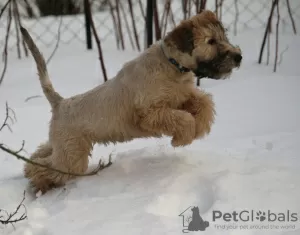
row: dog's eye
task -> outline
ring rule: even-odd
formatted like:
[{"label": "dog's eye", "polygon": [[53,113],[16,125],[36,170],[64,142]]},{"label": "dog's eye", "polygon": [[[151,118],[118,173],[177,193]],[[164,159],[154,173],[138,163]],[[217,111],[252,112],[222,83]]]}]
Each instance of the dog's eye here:
[{"label": "dog's eye", "polygon": [[216,44],[216,40],[214,38],[210,38],[207,42],[208,44],[212,45]]}]

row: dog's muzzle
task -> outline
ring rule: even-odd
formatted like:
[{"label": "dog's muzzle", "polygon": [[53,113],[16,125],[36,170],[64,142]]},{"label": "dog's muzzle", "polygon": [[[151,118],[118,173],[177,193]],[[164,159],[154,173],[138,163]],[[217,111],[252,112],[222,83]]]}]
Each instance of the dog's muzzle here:
[{"label": "dog's muzzle", "polygon": [[198,62],[198,66],[197,67],[193,72],[197,78],[202,78],[207,77],[213,79],[219,79],[215,77],[216,71],[216,70],[212,65],[210,62]]}]

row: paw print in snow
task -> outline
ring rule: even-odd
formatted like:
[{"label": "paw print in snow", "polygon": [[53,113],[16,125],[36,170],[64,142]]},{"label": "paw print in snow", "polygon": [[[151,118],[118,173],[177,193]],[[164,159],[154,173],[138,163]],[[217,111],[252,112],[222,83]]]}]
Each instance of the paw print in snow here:
[{"label": "paw print in snow", "polygon": [[262,222],[262,221],[266,220],[266,214],[267,213],[263,212],[260,211],[256,213],[257,217],[256,215],[256,219]]}]

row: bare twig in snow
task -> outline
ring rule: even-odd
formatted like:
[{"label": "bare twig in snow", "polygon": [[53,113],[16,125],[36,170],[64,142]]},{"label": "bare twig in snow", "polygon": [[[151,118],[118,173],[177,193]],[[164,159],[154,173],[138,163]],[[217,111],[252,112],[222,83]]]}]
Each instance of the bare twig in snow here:
[{"label": "bare twig in snow", "polygon": [[[9,120],[13,125],[16,120],[15,114],[13,110],[9,107],[7,101],[6,103],[6,111],[5,118],[0,128],[0,133],[5,127],[8,128],[12,133],[12,130],[9,123],[8,124]],[[13,114],[13,118],[12,116]]]},{"label": "bare twig in snow", "polygon": [[[0,214],[0,223],[4,225],[11,224],[14,228],[14,225],[13,224],[21,221],[26,219],[27,217],[27,213],[25,205],[23,203],[25,200],[25,191],[24,191],[22,200],[17,207],[13,213],[9,214],[6,211],[7,218],[3,219],[4,216],[1,216]],[[21,216],[16,217],[21,207],[23,207],[25,211]],[[5,211],[0,209],[0,212]]]},{"label": "bare twig in snow", "polygon": [[280,65],[281,64],[283,60],[283,56],[285,52],[289,49],[289,46],[285,46],[287,47],[280,53],[279,59],[277,64]]},{"label": "bare twig in snow", "polygon": [[10,148],[4,146],[4,144],[0,143],[0,149],[9,154],[17,158],[18,159],[30,164],[35,165],[40,167],[45,168],[49,170],[57,172],[61,174],[66,174],[68,175],[80,177],[85,176],[90,176],[95,175],[100,171],[112,165],[112,163],[111,154],[109,157],[109,161],[106,165],[100,158],[100,160],[97,167],[95,169],[88,173],[82,173],[84,174],[64,171],[54,168],[41,164],[25,157],[19,154],[22,151],[25,144],[23,141],[22,146],[19,150],[15,151],[10,149]]},{"label": "bare twig in snow", "polygon": [[56,52],[59,46],[60,40],[61,28],[62,24],[62,20],[63,16],[61,15],[58,28],[57,37],[57,41],[54,49],[49,58],[47,59],[46,64],[48,64],[49,63]]}]

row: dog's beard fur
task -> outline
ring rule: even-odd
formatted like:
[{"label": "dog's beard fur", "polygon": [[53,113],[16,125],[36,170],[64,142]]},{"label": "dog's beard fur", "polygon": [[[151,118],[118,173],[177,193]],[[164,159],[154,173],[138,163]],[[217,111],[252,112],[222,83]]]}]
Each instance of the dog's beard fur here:
[{"label": "dog's beard fur", "polygon": [[240,62],[238,63],[234,62],[230,56],[231,55],[225,54],[220,54],[220,55],[213,59],[208,61],[198,61],[197,64],[197,68],[193,70],[193,74],[194,73],[196,77],[201,78],[207,77],[207,78],[219,80],[217,79],[224,79],[229,78],[234,68],[239,68],[240,66]]}]

